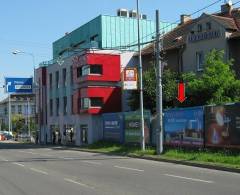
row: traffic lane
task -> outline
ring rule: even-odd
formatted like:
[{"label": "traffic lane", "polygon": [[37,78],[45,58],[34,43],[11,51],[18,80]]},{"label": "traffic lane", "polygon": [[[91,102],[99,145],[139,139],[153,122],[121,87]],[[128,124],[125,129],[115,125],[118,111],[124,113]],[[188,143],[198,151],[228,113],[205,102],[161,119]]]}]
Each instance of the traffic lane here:
[{"label": "traffic lane", "polygon": [[[189,182],[211,182],[213,178],[212,175],[215,175],[211,173],[211,176],[207,181],[206,176],[209,175],[209,170],[177,165],[172,164],[171,166],[167,163],[161,163],[161,169],[159,168],[159,164],[156,164],[159,162],[150,161],[135,159],[131,159],[129,158],[125,159],[117,160],[114,158],[110,160],[110,156],[107,156],[107,160],[103,162],[105,166],[106,164],[108,167],[112,166],[115,168],[121,169],[122,172],[125,168],[125,170],[132,171],[136,171],[143,170],[139,168],[142,168],[147,169],[148,174],[149,174],[156,177],[161,177],[164,175],[165,177],[169,177],[169,179],[180,182],[182,181]],[[224,185],[226,189],[230,189],[226,191],[228,192],[233,191],[238,191],[238,185],[236,185],[236,181],[238,184],[239,178],[239,177],[234,180],[231,174],[231,176],[230,180],[226,178],[226,171],[221,174],[225,177],[220,177],[224,181],[220,182],[222,187]],[[93,158],[95,159],[91,161],[87,161],[92,165],[98,165],[100,161],[96,162],[96,158]],[[219,171],[214,172],[216,176],[215,180],[219,178]],[[69,158],[69,160],[68,164],[74,163],[72,162],[74,161],[79,161]],[[82,161],[75,163],[77,164],[72,167],[76,166],[80,166],[79,165],[84,162]],[[103,155],[99,155],[102,157],[99,159],[103,159],[106,157]],[[164,168],[165,172],[162,172],[163,166],[162,168],[163,164],[165,166]],[[173,167],[176,167],[178,171],[180,170],[179,174]],[[153,166],[153,164],[157,165],[157,167]],[[81,152],[77,152],[79,153],[81,157]],[[226,180],[230,181],[232,182],[226,182]],[[82,166],[88,166],[86,164]],[[129,164],[132,163],[131,167]],[[235,175],[236,177],[239,175]],[[84,163],[86,163],[85,160]],[[76,153],[75,151],[74,154]],[[166,169],[171,169],[169,170]]]},{"label": "traffic lane", "polygon": [[[0,166],[0,195],[35,195],[50,194],[57,195],[73,194],[71,195],[77,194],[81,194],[86,195],[99,194],[94,189],[81,185],[77,183],[71,181],[76,181],[71,178],[59,178],[53,175],[46,173],[39,169],[29,167],[21,166],[9,162]],[[65,180],[69,179],[69,181]]]},{"label": "traffic lane", "polygon": [[[117,182],[123,184],[125,180],[128,183],[121,186],[120,191],[123,187],[126,189],[130,186],[129,190],[133,191],[132,187],[136,185],[138,189],[142,189],[138,193],[142,192],[147,193],[157,194],[159,189],[159,182],[163,176],[170,183],[174,183],[174,186],[181,185],[177,188],[182,189],[177,192],[184,194],[193,190],[195,193],[199,191],[195,189],[200,187],[200,194],[202,191],[201,186],[208,181],[200,179],[189,177],[181,176],[170,174],[164,174],[159,167],[151,173],[149,173],[149,169],[146,173],[143,169],[138,169],[120,164],[123,162],[116,162],[115,163],[116,159],[111,159],[115,162],[111,162],[111,164],[116,164],[113,166],[107,165],[99,167],[98,164],[88,164],[84,161],[74,160],[70,160],[65,162],[61,161],[51,162],[53,161],[46,161],[46,163],[37,162],[38,166],[42,166],[42,169],[46,168],[50,171],[62,172],[63,175],[79,175],[83,177],[84,181],[88,181],[88,183],[93,183],[97,185],[101,183],[102,179],[105,179],[101,186],[107,187],[112,186],[117,187],[120,185],[114,186]],[[212,194],[215,192],[215,187],[208,187],[209,188],[207,193]],[[171,186],[162,181],[160,186],[167,186],[166,189],[170,190]],[[145,172],[142,176],[143,180],[139,179],[136,180],[135,177],[139,178],[138,172]],[[143,161],[136,159],[127,159],[130,160],[135,160],[135,168],[136,166],[136,161],[140,161],[143,165],[148,161]],[[234,194],[229,189],[225,191],[220,190],[223,194],[227,192],[230,194]],[[93,165],[99,170],[105,170],[101,172],[95,170]],[[110,159],[109,159],[103,162],[109,163]],[[118,175],[117,180],[115,179],[115,175]],[[150,161],[147,164],[155,163]],[[149,181],[149,184],[146,184],[146,181]],[[104,186],[105,183],[110,185]],[[108,174],[109,171],[112,174]],[[205,189],[208,188],[204,186]],[[144,188],[141,187],[144,186]]]},{"label": "traffic lane", "polygon": [[[118,157],[114,156],[109,156],[98,154],[87,153],[85,152],[73,151],[74,156],[68,155],[68,157],[61,157],[57,155],[58,159],[53,159],[37,158],[33,160],[42,161],[55,160],[59,161],[59,159],[64,161],[67,160],[71,160],[76,161],[81,160],[81,162],[93,164],[102,164],[104,160],[104,165],[115,166],[125,169],[130,169],[128,170],[135,169],[139,170],[146,169],[152,175],[159,174],[163,174],[169,177],[182,179],[189,180],[193,180],[213,181],[222,184],[227,186],[231,185],[234,190],[238,185],[239,177],[240,175],[232,173],[217,171],[206,169],[199,168],[173,164],[171,163],[164,163],[146,160],[139,159],[123,158],[118,159]],[[89,160],[81,157],[83,153],[85,158],[85,156],[94,156]],[[65,154],[65,151],[60,152]],[[230,181],[232,182],[226,182],[226,180]],[[43,155],[46,153],[43,151]],[[164,166],[164,172],[162,171]],[[69,150],[67,153],[70,154]],[[80,156],[80,158],[77,157]]]}]

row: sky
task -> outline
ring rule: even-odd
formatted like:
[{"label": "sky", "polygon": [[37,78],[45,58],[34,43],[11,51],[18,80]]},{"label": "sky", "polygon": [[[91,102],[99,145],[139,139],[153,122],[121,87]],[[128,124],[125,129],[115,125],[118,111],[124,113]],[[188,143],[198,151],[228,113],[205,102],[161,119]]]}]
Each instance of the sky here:
[{"label": "sky", "polygon": [[[117,8],[136,9],[136,0],[62,0],[2,0],[0,6],[0,100],[6,97],[6,95],[1,87],[4,83],[4,77],[26,77],[33,76],[33,70],[34,68],[32,55],[26,54],[29,53],[34,55],[36,68],[40,62],[52,59],[52,42],[64,36],[65,32],[70,32],[92,19],[101,14],[116,15]],[[173,22],[179,20],[181,14],[190,14],[216,1],[217,0],[172,0],[168,1],[156,0],[139,0],[140,4],[140,12],[148,15],[149,19],[155,20],[155,10],[159,8],[160,14],[160,20],[164,21]],[[211,7],[202,12],[210,13],[215,12],[220,10],[220,5],[223,4],[224,0]],[[11,51],[18,50],[26,52],[25,54],[13,55]],[[200,13],[193,16],[196,17],[200,15]]]}]

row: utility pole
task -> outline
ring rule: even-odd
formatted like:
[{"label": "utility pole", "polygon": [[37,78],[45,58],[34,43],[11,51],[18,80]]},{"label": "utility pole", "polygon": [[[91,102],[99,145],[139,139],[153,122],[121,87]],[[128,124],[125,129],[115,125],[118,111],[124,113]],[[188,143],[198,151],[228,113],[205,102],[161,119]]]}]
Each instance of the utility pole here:
[{"label": "utility pole", "polygon": [[142,58],[141,54],[140,37],[140,19],[139,4],[139,0],[137,0],[137,13],[138,35],[138,47],[139,63],[139,74],[140,90],[140,106],[141,120],[140,125],[141,123],[141,148],[144,152],[145,148],[145,143],[144,126],[144,121],[143,104],[143,87],[142,70]]},{"label": "utility pole", "polygon": [[162,154],[163,150],[163,124],[162,115],[163,117],[162,108],[162,64],[160,56],[160,47],[162,47],[160,40],[159,23],[159,10],[156,10],[156,67],[157,73],[156,78],[157,76],[157,83],[156,92],[157,92],[156,96],[156,100],[157,122],[157,128],[156,132],[157,138],[156,142],[157,146],[157,154]]},{"label": "utility pole", "polygon": [[11,95],[9,92],[9,96],[8,101],[9,99],[8,106],[8,112],[9,120],[9,124],[8,127],[9,125],[9,130],[7,131],[12,132],[12,128],[10,127],[12,127],[11,122]]}]

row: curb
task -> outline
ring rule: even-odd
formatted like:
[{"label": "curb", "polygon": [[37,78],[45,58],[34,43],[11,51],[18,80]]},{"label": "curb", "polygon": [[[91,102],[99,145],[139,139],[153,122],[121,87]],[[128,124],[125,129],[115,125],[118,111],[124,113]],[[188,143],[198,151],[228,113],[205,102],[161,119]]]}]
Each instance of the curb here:
[{"label": "curb", "polygon": [[141,156],[131,155],[127,154],[127,155],[114,153],[102,152],[85,149],[77,148],[73,148],[64,146],[61,148],[72,150],[86,152],[92,153],[96,153],[110,155],[122,156],[139,159],[151,160],[161,162],[171,163],[183,165],[195,167],[201,168],[205,168],[210,169],[223,171],[236,173],[240,173],[240,169],[221,166],[208,164],[193,162],[188,161],[184,160],[177,160],[162,158],[156,158],[148,156]]}]

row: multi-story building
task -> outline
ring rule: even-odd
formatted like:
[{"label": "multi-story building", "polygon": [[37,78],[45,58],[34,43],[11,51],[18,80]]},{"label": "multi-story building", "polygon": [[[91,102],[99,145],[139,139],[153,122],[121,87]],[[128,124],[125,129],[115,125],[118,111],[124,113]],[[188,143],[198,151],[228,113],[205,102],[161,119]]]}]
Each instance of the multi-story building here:
[{"label": "multi-story building", "polygon": [[[187,72],[191,71],[200,73],[204,68],[204,59],[207,53],[213,49],[222,50],[225,52],[225,60],[234,59],[233,67],[239,78],[240,76],[240,8],[235,8],[230,4],[228,3],[221,6],[221,12],[213,14],[209,14],[203,13],[200,17],[193,19],[187,15],[181,15],[181,23],[173,30],[165,34],[163,41],[164,60],[166,61],[167,67],[177,72]],[[150,62],[154,53],[154,45],[152,44],[143,49],[144,61],[146,62]]]},{"label": "multi-story building", "polygon": [[10,108],[11,112],[10,116],[19,115],[23,116],[26,126],[26,133],[27,131],[27,125],[30,120],[35,122],[35,117],[36,117],[35,113],[36,109],[35,102],[35,95],[33,94],[11,94],[10,99],[8,98],[5,99],[0,102],[0,121],[1,129],[4,130],[6,130],[2,128],[7,127],[8,129],[9,121],[9,101],[10,103]]},{"label": "multi-story building", "polygon": [[[121,86],[121,72],[127,66],[137,66],[137,62],[133,57],[136,49],[137,37],[137,19],[134,11],[129,12],[122,9],[118,11],[118,16],[105,16],[101,15],[92,20],[70,33],[66,33],[66,35],[53,43],[53,60],[48,62],[41,63],[36,72],[36,81],[38,82],[37,99],[40,133],[40,142],[47,142],[58,141],[64,144],[72,141],[73,144],[80,145],[88,143],[92,143],[102,138],[103,134],[102,127],[101,114],[108,112],[119,112],[123,110],[127,110],[127,106],[123,102],[125,95],[122,91]],[[146,42],[151,40],[155,30],[154,22],[146,19],[146,15],[140,20],[141,32],[141,41]],[[170,25],[167,23],[160,23],[163,25]]]}]

